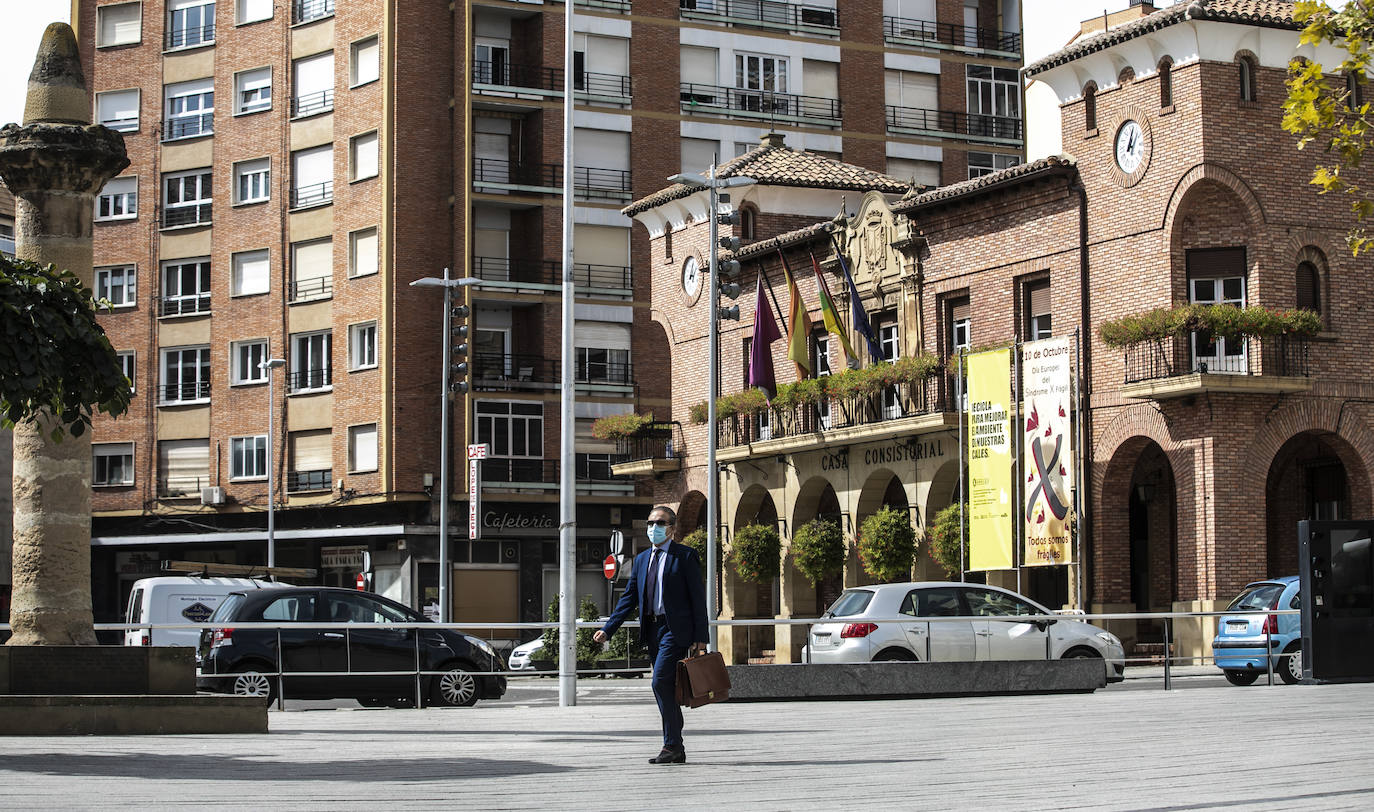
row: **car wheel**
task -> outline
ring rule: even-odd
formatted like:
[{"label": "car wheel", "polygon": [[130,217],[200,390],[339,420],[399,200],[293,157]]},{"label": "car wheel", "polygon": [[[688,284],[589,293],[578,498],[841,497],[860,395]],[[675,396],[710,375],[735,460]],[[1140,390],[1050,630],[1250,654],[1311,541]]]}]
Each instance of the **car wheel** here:
[{"label": "car wheel", "polygon": [[1081,648],[1076,648],[1066,652],[1061,659],[1088,659],[1092,658],[1101,659],[1101,655],[1091,649]]},{"label": "car wheel", "polygon": [[1258,679],[1259,673],[1254,671],[1232,670],[1225,670],[1224,673],[1226,680],[1233,685],[1240,686],[1247,686],[1253,684]]},{"label": "car wheel", "polygon": [[1277,671],[1285,684],[1296,684],[1301,682],[1303,674],[1302,654],[1300,644],[1294,642],[1285,651]]},{"label": "car wheel", "polygon": [[250,667],[236,672],[232,679],[231,690],[234,695],[247,696],[266,697],[270,702],[276,698],[276,684],[272,678]]},{"label": "car wheel", "polygon": [[899,649],[885,649],[877,654],[872,661],[877,662],[916,662],[917,658],[910,653]]},{"label": "car wheel", "polygon": [[432,704],[440,706],[471,706],[477,703],[477,681],[466,665],[449,665],[443,673],[434,678],[432,685]]}]

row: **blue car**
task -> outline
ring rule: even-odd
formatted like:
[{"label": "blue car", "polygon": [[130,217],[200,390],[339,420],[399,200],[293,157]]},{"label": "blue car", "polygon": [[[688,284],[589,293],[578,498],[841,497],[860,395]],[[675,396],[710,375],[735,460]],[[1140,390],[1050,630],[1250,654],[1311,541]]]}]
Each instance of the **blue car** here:
[{"label": "blue car", "polygon": [[1276,610],[1300,608],[1298,576],[1288,576],[1250,583],[1225,611],[1237,613],[1223,616],[1219,619],[1218,631],[1212,643],[1215,664],[1222,669],[1227,680],[1234,685],[1250,685],[1266,672],[1266,638],[1273,669],[1285,683],[1294,684],[1302,680],[1300,615],[1294,614],[1274,615],[1265,612]]}]

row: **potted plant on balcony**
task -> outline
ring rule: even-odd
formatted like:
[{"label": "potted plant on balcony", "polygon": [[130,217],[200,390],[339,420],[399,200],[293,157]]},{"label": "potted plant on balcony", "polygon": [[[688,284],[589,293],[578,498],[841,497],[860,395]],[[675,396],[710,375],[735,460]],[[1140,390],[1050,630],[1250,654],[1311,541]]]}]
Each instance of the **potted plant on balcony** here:
[{"label": "potted plant on balcony", "polygon": [[907,509],[886,506],[867,517],[861,525],[858,545],[860,560],[866,572],[882,582],[896,582],[909,579],[917,548],[918,540]]},{"label": "potted plant on balcony", "polygon": [[[958,575],[968,560],[968,508],[967,503],[962,504],[954,503],[936,513],[928,530],[928,538],[932,556],[950,579]],[[960,519],[962,514],[962,536]]]},{"label": "potted plant on balcony", "polygon": [[768,583],[779,575],[781,567],[781,544],[779,535],[776,529],[770,526],[751,524],[743,527],[735,532],[731,547],[731,557],[736,573],[743,579],[760,583]]},{"label": "potted plant on balcony", "polygon": [[638,438],[647,435],[655,425],[653,414],[643,415],[632,413],[610,415],[599,418],[592,423],[591,430],[592,436],[601,440],[617,440]]},{"label": "potted plant on balcony", "polygon": [[1287,335],[1311,338],[1322,330],[1321,316],[1311,311],[1299,309],[1273,310],[1260,306],[1239,307],[1221,304],[1182,304],[1169,308],[1158,308],[1105,322],[1099,326],[1099,337],[1110,347],[1124,348],[1148,341],[1160,341],[1197,331],[1203,331],[1226,338],[1256,337],[1263,338]]},{"label": "potted plant on balcony", "polygon": [[845,563],[846,551],[842,532],[836,521],[817,518],[801,526],[793,533],[790,548],[797,570],[814,585],[818,585],[823,579],[842,571]]}]

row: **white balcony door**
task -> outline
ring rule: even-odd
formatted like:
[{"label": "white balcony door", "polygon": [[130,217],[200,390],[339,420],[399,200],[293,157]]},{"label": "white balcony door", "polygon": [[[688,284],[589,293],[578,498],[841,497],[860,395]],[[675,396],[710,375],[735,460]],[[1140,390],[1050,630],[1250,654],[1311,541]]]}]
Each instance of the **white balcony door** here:
[{"label": "white balcony door", "polygon": [[[1248,369],[1246,345],[1244,339],[1229,339],[1202,331],[1192,333],[1193,370],[1201,371],[1204,363],[1210,373],[1245,374]],[[1239,307],[1245,307],[1245,277],[1236,277],[1196,278],[1190,280],[1190,297],[1192,302],[1198,304],[1224,304]]]}]

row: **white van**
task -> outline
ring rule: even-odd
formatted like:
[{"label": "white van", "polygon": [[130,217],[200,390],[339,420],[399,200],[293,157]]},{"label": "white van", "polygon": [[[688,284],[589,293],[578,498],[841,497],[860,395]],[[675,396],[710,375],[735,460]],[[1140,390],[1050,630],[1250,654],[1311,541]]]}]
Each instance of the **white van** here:
[{"label": "white van", "polygon": [[[165,576],[141,579],[132,586],[125,623],[160,624],[198,623],[206,622],[228,593],[239,590],[291,586],[283,583],[248,578],[220,577]],[[126,629],[124,644],[132,646],[198,646],[201,632],[196,629],[143,629]]]}]

